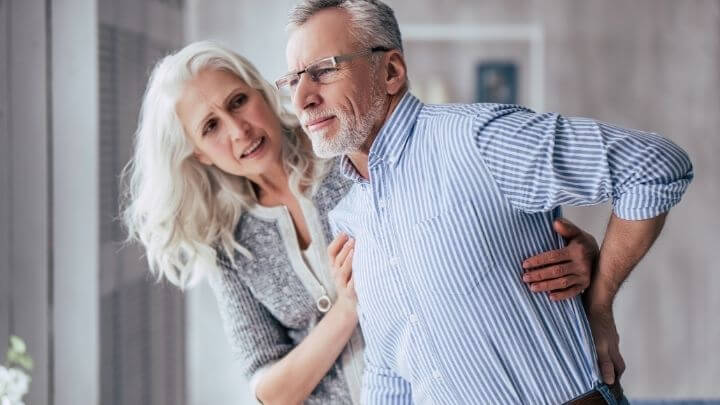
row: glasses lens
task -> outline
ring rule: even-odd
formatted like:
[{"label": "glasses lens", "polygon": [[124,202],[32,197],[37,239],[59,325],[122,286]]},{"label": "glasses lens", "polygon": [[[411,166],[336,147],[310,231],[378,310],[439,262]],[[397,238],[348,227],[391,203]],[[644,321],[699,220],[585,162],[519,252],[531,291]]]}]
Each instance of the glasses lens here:
[{"label": "glasses lens", "polygon": [[335,74],[338,70],[334,61],[332,57],[327,59],[324,59],[313,64],[308,66],[306,70],[312,80],[319,83],[327,83],[333,80]]},{"label": "glasses lens", "polygon": [[294,73],[290,73],[283,76],[278,79],[275,83],[278,89],[288,88],[293,86],[297,83],[298,79],[298,75]]}]

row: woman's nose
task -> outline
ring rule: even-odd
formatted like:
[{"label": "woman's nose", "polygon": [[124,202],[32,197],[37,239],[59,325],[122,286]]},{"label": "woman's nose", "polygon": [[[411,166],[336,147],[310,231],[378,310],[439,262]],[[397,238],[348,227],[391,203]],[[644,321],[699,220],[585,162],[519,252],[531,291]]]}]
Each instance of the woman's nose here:
[{"label": "woman's nose", "polygon": [[229,127],[230,137],[232,141],[238,141],[246,139],[250,131],[250,126],[248,122],[241,118],[233,117],[233,118]]}]

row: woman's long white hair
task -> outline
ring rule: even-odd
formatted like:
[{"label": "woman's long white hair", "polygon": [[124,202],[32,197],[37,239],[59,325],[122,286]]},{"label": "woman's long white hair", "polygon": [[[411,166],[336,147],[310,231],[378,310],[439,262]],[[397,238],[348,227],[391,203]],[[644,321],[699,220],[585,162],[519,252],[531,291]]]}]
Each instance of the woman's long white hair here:
[{"label": "woman's long white hair", "polygon": [[256,202],[252,186],[246,178],[226,173],[216,167],[202,164],[193,156],[193,143],[185,133],[176,112],[176,104],[187,82],[205,69],[223,70],[234,74],[263,95],[282,123],[284,130],[283,162],[293,191],[312,189],[327,168],[326,162],[316,158],[295,116],[285,110],[274,87],[264,80],[252,64],[241,56],[213,42],[203,41],[193,43],[159,61],[151,74],[141,107],[133,157],[123,171],[124,192],[122,218],[128,230],[128,240],[137,240],[145,246],[150,271],[160,279],[164,277],[181,288],[192,285],[217,267],[216,260],[217,248],[233,262],[236,252],[252,258],[251,253],[235,241],[234,229],[243,211]]}]

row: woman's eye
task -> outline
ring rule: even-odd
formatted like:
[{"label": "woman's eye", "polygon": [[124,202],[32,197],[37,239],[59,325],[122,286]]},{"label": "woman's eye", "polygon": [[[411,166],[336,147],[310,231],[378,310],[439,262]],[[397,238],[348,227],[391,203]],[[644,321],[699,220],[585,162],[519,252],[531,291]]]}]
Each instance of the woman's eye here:
[{"label": "woman's eye", "polygon": [[207,135],[215,131],[215,130],[217,126],[217,120],[213,119],[207,122],[203,128],[202,135],[203,136]]},{"label": "woman's eye", "polygon": [[238,95],[232,99],[230,104],[231,108],[235,108],[239,107],[244,104],[247,98],[248,97],[244,94],[240,94]]}]

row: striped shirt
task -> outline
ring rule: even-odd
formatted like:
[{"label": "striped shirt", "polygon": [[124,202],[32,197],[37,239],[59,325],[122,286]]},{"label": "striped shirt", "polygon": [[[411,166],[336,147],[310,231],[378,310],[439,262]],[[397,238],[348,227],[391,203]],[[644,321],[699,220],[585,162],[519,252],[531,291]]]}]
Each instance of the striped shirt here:
[{"label": "striped shirt", "polygon": [[612,200],[615,214],[624,219],[638,220],[657,216],[677,204],[692,178],[692,167],[687,155],[670,141],[654,134],[624,129],[588,119],[563,117],[557,114],[537,114],[520,106],[489,104],[457,105],[425,105],[407,92],[377,136],[369,153],[369,182],[361,177],[347,158],[341,161],[343,174],[354,181],[353,187],[329,215],[334,232],[344,231],[357,240],[353,264],[361,324],[366,341],[363,404],[558,404],[591,390],[600,380],[591,332],[580,298],[551,302],[546,294],[531,293],[522,280],[521,261],[537,253],[562,247],[563,241],[551,228],[552,221],[561,215],[560,205],[590,205]]}]

